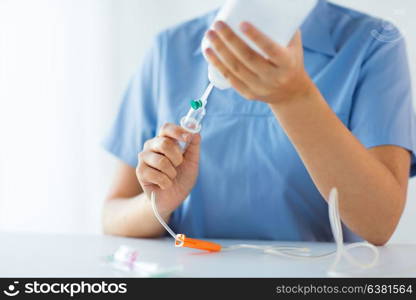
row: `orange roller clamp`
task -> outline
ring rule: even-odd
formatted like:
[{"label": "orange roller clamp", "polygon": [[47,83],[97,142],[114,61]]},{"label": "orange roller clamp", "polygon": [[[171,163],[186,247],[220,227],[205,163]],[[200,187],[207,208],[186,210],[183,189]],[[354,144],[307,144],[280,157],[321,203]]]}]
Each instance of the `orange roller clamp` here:
[{"label": "orange roller clamp", "polygon": [[188,238],[183,234],[179,234],[176,241],[175,242],[175,246],[178,247],[184,247],[202,250],[212,252],[220,252],[222,247],[218,244],[201,240],[196,239]]}]

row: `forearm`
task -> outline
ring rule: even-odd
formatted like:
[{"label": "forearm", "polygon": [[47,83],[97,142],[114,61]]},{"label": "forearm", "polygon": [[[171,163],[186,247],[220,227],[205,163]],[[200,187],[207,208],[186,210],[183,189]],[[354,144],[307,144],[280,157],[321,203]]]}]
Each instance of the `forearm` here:
[{"label": "forearm", "polygon": [[[146,197],[144,193],[143,193],[135,197],[127,199],[115,199],[107,200],[104,206],[103,213],[103,226],[105,234],[116,235],[121,236],[143,238],[153,238],[162,236],[164,232],[163,228],[154,216],[150,202]],[[169,221],[169,216],[164,216],[165,221]]]},{"label": "forearm", "polygon": [[340,195],[340,211],[343,221],[356,233],[367,240],[376,244],[384,244],[393,232],[398,222],[403,208],[402,202],[405,193],[389,169],[374,157],[352,134],[338,118],[328,105],[314,84],[304,97],[271,105],[274,114],[292,142],[318,189],[324,198],[328,197],[331,188],[337,187]]},{"label": "forearm", "polygon": [[[383,149],[382,154],[379,153],[380,149],[367,149],[357,140],[332,111],[305,70],[305,62],[301,34],[297,32],[287,47],[276,43],[250,23],[243,22],[240,27],[241,31],[266,54],[267,58],[257,52],[245,42],[224,22],[218,21],[208,33],[208,37],[214,49],[207,49],[205,52],[210,62],[231,84],[245,99],[262,101],[269,104],[278,120],[292,142],[320,192],[326,199],[332,187],[337,187],[340,194],[340,211],[343,221],[357,234],[375,244],[382,244],[386,242],[396,227],[404,206],[409,170],[405,170],[407,163],[410,167],[410,155],[403,149]],[[394,165],[388,158],[398,159]]]}]

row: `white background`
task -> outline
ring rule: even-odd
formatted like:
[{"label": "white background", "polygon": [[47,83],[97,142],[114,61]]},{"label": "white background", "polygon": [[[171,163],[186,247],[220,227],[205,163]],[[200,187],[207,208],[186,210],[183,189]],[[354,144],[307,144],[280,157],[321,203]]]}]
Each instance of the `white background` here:
[{"label": "white background", "polygon": [[[19,231],[81,233],[100,233],[100,213],[102,202],[109,188],[116,162],[113,158],[101,150],[99,143],[110,125],[125,87],[153,36],[162,29],[181,21],[192,18],[220,5],[223,1],[215,0],[45,0],[0,0],[0,231]],[[416,64],[416,37],[412,31],[416,26],[416,19],[411,17],[416,10],[416,2],[412,0],[345,0],[336,2],[392,20],[402,29],[408,41],[412,70]],[[412,180],[407,208],[393,240],[397,242],[416,241],[414,230],[416,226],[416,183]]]}]

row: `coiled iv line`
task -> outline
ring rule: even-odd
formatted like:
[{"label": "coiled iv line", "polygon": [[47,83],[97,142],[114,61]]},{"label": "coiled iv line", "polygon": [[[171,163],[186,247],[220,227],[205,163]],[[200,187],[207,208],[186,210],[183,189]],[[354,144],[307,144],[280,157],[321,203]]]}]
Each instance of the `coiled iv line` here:
[{"label": "coiled iv line", "polygon": [[[328,270],[328,274],[332,276],[343,275],[335,270],[343,257],[346,258],[349,263],[360,269],[369,269],[375,266],[379,259],[379,251],[374,245],[364,242],[355,243],[344,246],[342,228],[339,214],[337,189],[332,189],[329,200],[329,215],[332,232],[336,243],[336,250],[324,254],[312,255],[311,250],[307,248],[288,246],[253,245],[251,244],[239,244],[225,247],[220,250],[223,252],[227,252],[239,249],[253,249],[263,251],[264,253],[293,259],[304,260],[318,260],[328,258],[335,255],[334,261]],[[153,211],[157,219],[170,235],[175,239],[177,247],[183,247],[183,240],[180,235],[175,233],[162,218],[158,212],[155,192],[151,192],[151,203]],[[371,250],[373,254],[373,258],[370,263],[363,263],[359,261],[350,254],[349,251],[356,248],[367,248]]]},{"label": "coiled iv line", "polygon": [[[227,252],[239,249],[253,249],[262,251],[267,254],[275,255],[293,259],[310,260],[318,260],[328,258],[335,255],[335,258],[327,273],[331,276],[343,275],[335,270],[343,257],[351,264],[360,269],[368,269],[374,267],[377,263],[379,259],[379,251],[375,246],[366,242],[361,242],[350,244],[344,247],[343,234],[339,210],[338,192],[336,188],[331,190],[328,203],[329,205],[329,216],[331,229],[336,245],[336,250],[324,254],[312,255],[311,250],[307,248],[288,246],[255,245],[247,244],[241,244],[224,247],[214,243],[187,238],[184,234],[176,234],[169,226],[160,215],[157,208],[156,199],[156,193],[152,191],[150,197],[151,206],[155,216],[159,222],[165,229],[175,240],[175,247],[186,247],[215,252]],[[191,103],[191,108],[187,115],[181,121],[181,126],[188,131],[192,133],[198,133],[201,129],[201,123],[204,116],[208,98],[213,88],[211,83],[204,93],[200,100],[193,100]],[[371,250],[373,254],[373,259],[367,264],[359,261],[349,253],[351,249],[366,248]],[[185,150],[187,145],[181,144],[181,148]]]}]

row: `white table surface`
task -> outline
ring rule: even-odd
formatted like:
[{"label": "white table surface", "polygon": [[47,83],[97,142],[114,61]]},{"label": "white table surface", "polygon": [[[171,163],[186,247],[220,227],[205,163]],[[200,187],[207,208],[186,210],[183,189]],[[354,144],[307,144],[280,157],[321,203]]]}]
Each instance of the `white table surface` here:
[{"label": "white table surface", "polygon": [[[137,249],[140,261],[156,263],[163,268],[176,267],[181,267],[182,271],[177,272],[171,277],[327,277],[327,269],[333,261],[333,257],[317,261],[311,261],[291,259],[265,254],[255,250],[241,249],[230,252],[214,253],[204,253],[191,249],[175,248],[173,240],[169,238],[156,240],[132,239],[98,235],[94,236],[20,234],[0,233],[0,277],[136,277],[131,273],[121,272],[104,263],[104,257],[111,255],[121,244]],[[348,277],[416,277],[416,245],[391,245],[380,248],[380,259],[378,265],[372,269],[363,271],[353,272],[348,263],[344,261],[340,267]],[[328,243],[311,243],[242,241],[226,240],[218,242],[225,246],[242,243],[284,245],[307,247],[311,248],[315,253],[322,253],[334,250],[334,244]],[[364,260],[372,258],[368,249],[358,249],[353,252],[358,259]]]}]

